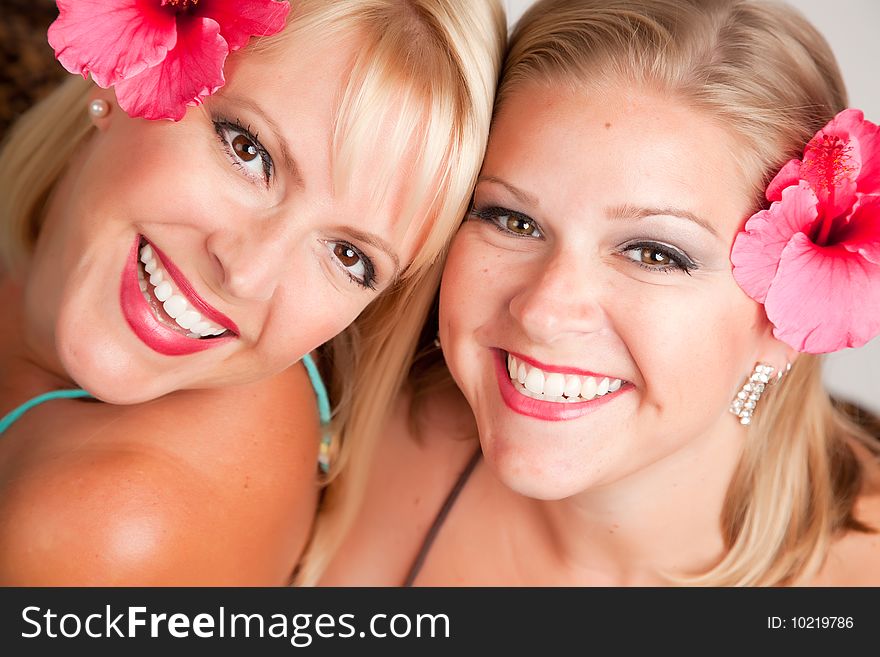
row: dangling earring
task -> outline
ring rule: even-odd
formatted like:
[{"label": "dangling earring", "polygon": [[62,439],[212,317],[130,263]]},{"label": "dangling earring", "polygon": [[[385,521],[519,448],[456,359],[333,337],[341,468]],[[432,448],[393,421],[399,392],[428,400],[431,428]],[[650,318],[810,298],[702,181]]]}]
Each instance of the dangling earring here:
[{"label": "dangling earring", "polygon": [[320,471],[325,475],[329,474],[332,458],[333,436],[329,426],[324,426],[321,441],[319,447],[318,463]]},{"label": "dangling earring", "polygon": [[737,394],[730,407],[729,411],[738,417],[742,425],[749,425],[758,403],[767,386],[778,383],[791,368],[791,364],[787,363],[786,368],[778,371],[772,366],[762,363],[757,363],[749,379]]},{"label": "dangling earring", "polygon": [[439,333],[439,329],[438,331],[435,338],[433,342],[434,347],[438,349],[442,348],[441,347],[441,343]]},{"label": "dangling earring", "polygon": [[97,98],[90,101],[88,105],[88,112],[91,117],[97,119],[104,118],[109,114],[110,106],[108,102],[103,99]]}]

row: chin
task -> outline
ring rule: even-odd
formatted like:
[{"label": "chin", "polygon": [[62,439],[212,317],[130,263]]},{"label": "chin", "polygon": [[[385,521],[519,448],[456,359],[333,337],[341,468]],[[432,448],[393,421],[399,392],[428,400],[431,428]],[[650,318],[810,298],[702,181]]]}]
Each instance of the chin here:
[{"label": "chin", "polygon": [[589,475],[571,464],[579,461],[561,450],[526,444],[512,444],[512,441],[501,439],[484,439],[485,434],[481,432],[481,442],[483,447],[484,459],[500,482],[513,491],[523,496],[539,500],[551,501],[564,499],[580,493],[591,485],[585,481]]},{"label": "chin", "polygon": [[159,397],[173,390],[163,378],[136,365],[130,353],[126,352],[117,345],[110,346],[107,340],[89,342],[64,340],[59,333],[58,352],[61,364],[67,374],[77,385],[101,401],[113,404],[128,405],[143,403]]}]

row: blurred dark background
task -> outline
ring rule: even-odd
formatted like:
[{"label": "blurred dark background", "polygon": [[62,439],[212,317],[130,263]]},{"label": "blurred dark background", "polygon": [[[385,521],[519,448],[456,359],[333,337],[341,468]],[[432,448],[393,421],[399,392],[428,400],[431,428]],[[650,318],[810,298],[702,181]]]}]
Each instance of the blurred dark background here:
[{"label": "blurred dark background", "polygon": [[0,140],[5,136],[11,123],[27,109],[57,86],[68,74],[57,62],[46,38],[46,30],[58,13],[54,0],[0,0]]}]

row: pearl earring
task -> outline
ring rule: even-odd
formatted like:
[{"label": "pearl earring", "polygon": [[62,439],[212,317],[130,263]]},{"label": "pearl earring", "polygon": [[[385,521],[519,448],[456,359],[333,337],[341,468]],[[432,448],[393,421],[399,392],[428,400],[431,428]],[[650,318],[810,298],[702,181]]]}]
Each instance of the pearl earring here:
[{"label": "pearl earring", "polygon": [[108,115],[110,108],[109,104],[106,100],[98,98],[90,101],[88,105],[88,111],[91,117],[96,118],[94,119],[102,118]]}]

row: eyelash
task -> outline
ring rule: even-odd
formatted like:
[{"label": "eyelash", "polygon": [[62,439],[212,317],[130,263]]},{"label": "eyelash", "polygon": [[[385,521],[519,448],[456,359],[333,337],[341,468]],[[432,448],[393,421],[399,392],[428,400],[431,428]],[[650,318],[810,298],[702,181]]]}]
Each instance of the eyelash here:
[{"label": "eyelash", "polygon": [[675,271],[680,271],[689,275],[691,271],[697,269],[698,265],[685,254],[677,249],[665,244],[647,241],[645,242],[638,242],[625,245],[621,250],[622,255],[630,251],[641,250],[649,250],[660,254],[672,262],[674,264],[664,265],[650,265],[630,258],[630,260],[645,270],[653,272],[668,273]]},{"label": "eyelash", "polygon": [[245,127],[238,118],[233,122],[223,118],[215,118],[213,122],[214,128],[222,147],[230,159],[233,166],[241,170],[246,177],[255,179],[255,177],[242,162],[239,156],[234,153],[232,143],[235,137],[229,138],[229,132],[245,137],[254,147],[263,164],[263,176],[262,181],[267,187],[271,181],[274,170],[273,158],[259,140],[257,134],[251,130],[249,126]]},{"label": "eyelash", "polygon": [[[493,207],[483,208],[471,207],[470,214],[480,220],[488,223],[504,234],[511,235],[517,238],[538,238],[543,236],[543,234],[535,221],[526,215],[522,213],[501,207]],[[537,235],[521,234],[501,225],[498,220],[503,217],[513,218],[528,224],[537,231]]]},{"label": "eyelash", "polygon": [[[348,277],[353,282],[364,289],[376,290],[376,280],[375,267],[371,259],[359,249],[350,243],[343,241],[328,241],[326,244],[337,265]],[[335,254],[332,245],[341,246],[354,252],[358,257],[364,268],[364,275],[362,279],[352,273],[339,259]]]},{"label": "eyelash", "polygon": [[[478,208],[474,206],[470,209],[470,214],[480,220],[489,223],[502,233],[518,238],[535,238],[543,236],[540,228],[534,220],[522,213],[499,207]],[[639,249],[648,249],[660,254],[672,262],[673,264],[663,266],[651,265],[631,259],[630,260],[647,271],[665,273],[680,271],[690,275],[690,272],[698,268],[698,265],[685,254],[671,246],[655,242],[646,241],[627,244],[621,250],[622,254]],[[538,235],[523,235],[509,229],[499,223],[500,217],[509,217],[517,219],[532,226],[537,231]]]}]

